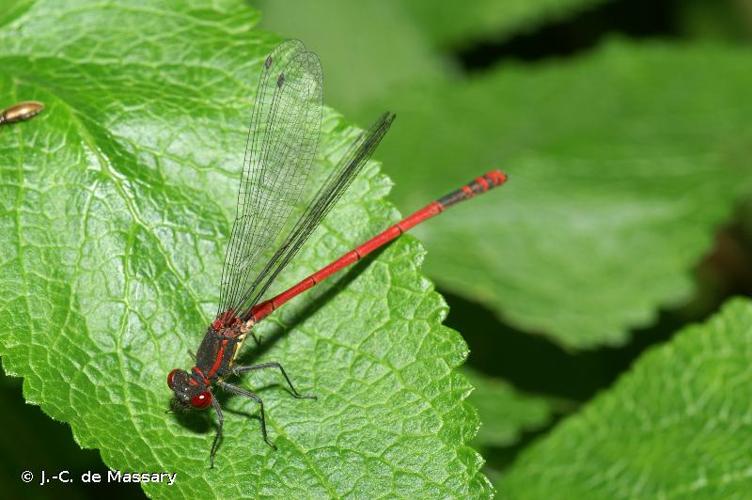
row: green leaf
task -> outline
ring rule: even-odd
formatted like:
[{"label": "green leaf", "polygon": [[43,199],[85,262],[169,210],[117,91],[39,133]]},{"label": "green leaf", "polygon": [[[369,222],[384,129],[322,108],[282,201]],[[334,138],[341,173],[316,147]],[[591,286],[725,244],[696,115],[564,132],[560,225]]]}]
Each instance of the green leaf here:
[{"label": "green leaf", "polygon": [[747,51],[714,46],[633,45],[615,42],[569,65],[554,63],[534,68],[506,65],[462,87],[434,85],[394,91],[389,100],[399,119],[380,152],[396,183],[394,195],[401,209],[410,209],[492,167],[501,167],[511,175],[506,186],[445,214],[416,232],[429,248],[426,270],[445,288],[484,303],[517,327],[545,334],[570,349],[626,342],[629,329],[652,323],[658,308],[684,303],[693,293],[692,268],[710,248],[715,228],[724,221],[752,178],[750,163],[752,136],[752,100],[746,98],[752,81]]},{"label": "green leaf", "polygon": [[684,37],[689,37],[693,39],[706,38],[734,42],[745,43],[752,32],[749,15],[749,6],[742,3],[708,2],[701,0],[693,0],[688,2],[684,2],[675,14],[676,18],[677,31]]},{"label": "green leaf", "polygon": [[507,38],[516,34],[529,31],[546,22],[556,21],[574,13],[604,2],[604,0],[476,0],[472,2],[437,2],[429,0],[414,0],[404,3],[405,8],[411,12],[417,24],[421,26],[436,45],[442,46],[453,45],[467,45],[469,40],[477,40],[485,37],[495,39]]},{"label": "green leaf", "polygon": [[318,53],[326,69],[326,100],[338,109],[349,114],[359,111],[362,102],[385,95],[390,87],[404,82],[425,81],[444,77],[443,64],[438,54],[431,50],[429,42],[400,3],[387,0],[360,0],[356,2],[345,0],[252,0],[263,11],[262,26],[285,36],[303,40]]},{"label": "green leaf", "polygon": [[312,40],[316,49],[336,60],[350,62],[333,73],[335,93],[354,98],[367,96],[380,87],[382,92],[393,82],[408,74],[415,78],[426,78],[431,76],[423,72],[436,62],[440,51],[448,46],[464,46],[481,39],[499,40],[530,31],[547,22],[555,22],[608,1],[604,0],[478,0],[471,2],[438,2],[427,0],[413,0],[406,2],[395,0],[362,0],[355,2],[344,0],[320,0],[316,2],[301,0],[251,0],[252,4],[262,9],[264,26],[285,34]]},{"label": "green leaf", "polygon": [[[0,351],[6,372],[24,378],[24,396],[54,418],[70,423],[78,444],[99,449],[108,466],[127,472],[176,472],[175,486],[144,485],[149,496],[210,497],[389,495],[436,497],[487,496],[490,486],[479,470],[481,459],[469,445],[478,421],[465,399],[472,387],[454,370],[466,357],[467,347],[457,333],[441,325],[447,307],[418,269],[424,251],[412,237],[402,238],[379,255],[282,309],[259,327],[266,346],[260,353],[248,348],[242,362],[280,360],[300,389],[318,395],[318,401],[295,400],[280,386],[278,374],[259,374],[239,382],[262,395],[276,452],[262,442],[255,404],[234,396],[225,400],[225,433],[213,471],[208,469],[208,453],[215,433],[210,412],[185,417],[165,414],[170,396],[164,377],[171,368],[187,366],[215,309],[223,253],[232,219],[249,110],[260,65],[277,39],[252,30],[258,15],[235,0],[212,2],[62,2],[49,0],[12,2],[0,17],[0,105],[33,98],[47,104],[45,112],[31,121],[0,128],[0,177],[3,249]],[[287,286],[396,219],[398,213],[384,201],[390,183],[372,164],[359,178],[280,281]],[[336,161],[357,132],[329,112],[315,172],[320,176]]]},{"label": "green leaf", "polygon": [[497,39],[508,37],[599,3],[605,0],[535,0],[453,2],[374,0],[320,0],[313,2],[302,0],[251,0],[263,12],[262,26],[286,36],[304,40],[320,55],[327,68],[327,100],[336,107],[363,120],[368,118],[362,112],[363,102],[382,97],[390,99],[396,86],[408,83],[446,81],[458,76],[457,63],[445,55],[438,45],[467,45],[470,40],[486,37]]},{"label": "green leaf", "polygon": [[736,298],[706,324],[686,328],[669,343],[646,353],[614,387],[591,403],[581,412],[565,421],[548,437],[524,453],[499,486],[499,491],[510,498],[744,498],[752,487],[752,461],[746,444],[752,436],[748,427],[750,413],[749,388],[752,384],[752,371],[749,364],[752,342],[752,300]]},{"label": "green leaf", "polygon": [[549,422],[553,415],[552,405],[544,398],[527,395],[518,391],[511,385],[503,380],[486,376],[465,367],[462,371],[475,389],[467,400],[477,409],[482,424],[474,442],[483,447],[495,446],[500,447],[512,445],[519,439],[522,432],[537,429]]}]

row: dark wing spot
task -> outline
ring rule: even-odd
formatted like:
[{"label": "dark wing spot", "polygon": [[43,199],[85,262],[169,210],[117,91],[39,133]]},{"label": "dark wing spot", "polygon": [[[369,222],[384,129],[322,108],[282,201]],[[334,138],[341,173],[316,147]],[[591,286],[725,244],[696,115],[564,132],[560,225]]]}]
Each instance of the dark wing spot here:
[{"label": "dark wing spot", "polygon": [[280,74],[277,81],[277,86],[281,88],[284,83],[285,79],[284,73],[280,73]]}]

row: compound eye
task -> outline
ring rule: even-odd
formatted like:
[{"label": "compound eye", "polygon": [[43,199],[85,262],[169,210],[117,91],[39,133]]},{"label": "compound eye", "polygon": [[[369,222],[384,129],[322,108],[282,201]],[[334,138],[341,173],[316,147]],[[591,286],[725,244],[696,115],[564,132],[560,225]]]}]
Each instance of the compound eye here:
[{"label": "compound eye", "polygon": [[168,386],[172,389],[174,389],[175,385],[174,387],[175,376],[182,370],[178,369],[172,369],[174,370],[170,371],[167,377],[167,382]]},{"label": "compound eye", "polygon": [[204,391],[192,397],[190,402],[191,406],[197,409],[204,409],[211,405],[212,398],[212,394],[208,391]]}]

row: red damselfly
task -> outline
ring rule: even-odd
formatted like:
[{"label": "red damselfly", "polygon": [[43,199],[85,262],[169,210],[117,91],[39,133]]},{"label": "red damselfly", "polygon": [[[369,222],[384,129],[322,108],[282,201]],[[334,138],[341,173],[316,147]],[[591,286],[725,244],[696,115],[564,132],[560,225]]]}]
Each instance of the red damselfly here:
[{"label": "red damselfly", "polygon": [[497,170],[484,174],[462,187],[420,209],[288,289],[268,299],[264,298],[276,277],[288,264],[356,176],[381,141],[394,119],[394,113],[385,113],[365,132],[356,139],[333,171],[317,187],[310,173],[318,145],[322,115],[322,78],[319,58],[298,41],[287,41],[275,48],[264,63],[252,112],[239,191],[237,211],[224,263],[217,314],[207,330],[195,356],[195,366],[189,371],[175,369],[168,374],[167,381],[174,394],[173,403],[180,408],[205,409],[211,406],[217,412],[218,426],[209,456],[212,467],[224,424],[223,410],[213,394],[215,387],[250,399],[258,403],[262,437],[274,449],[267,433],[263,401],[255,393],[227,382],[227,378],[248,372],[266,369],[278,370],[295,398],[314,398],[299,393],[281,363],[273,362],[244,366],[236,364],[236,357],[247,335],[259,342],[253,331],[254,325],[293,298],[396,238],[407,230],[459,202],[471,198],[505,182],[505,174]]}]

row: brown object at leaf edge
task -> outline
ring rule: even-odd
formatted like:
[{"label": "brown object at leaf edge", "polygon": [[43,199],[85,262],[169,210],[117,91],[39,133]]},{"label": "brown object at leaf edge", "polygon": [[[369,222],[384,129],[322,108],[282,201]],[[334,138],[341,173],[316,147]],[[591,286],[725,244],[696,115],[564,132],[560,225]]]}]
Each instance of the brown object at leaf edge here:
[{"label": "brown object at leaf edge", "polygon": [[14,123],[31,119],[38,114],[44,109],[44,104],[36,101],[24,101],[11,106],[0,111],[0,125]]}]

